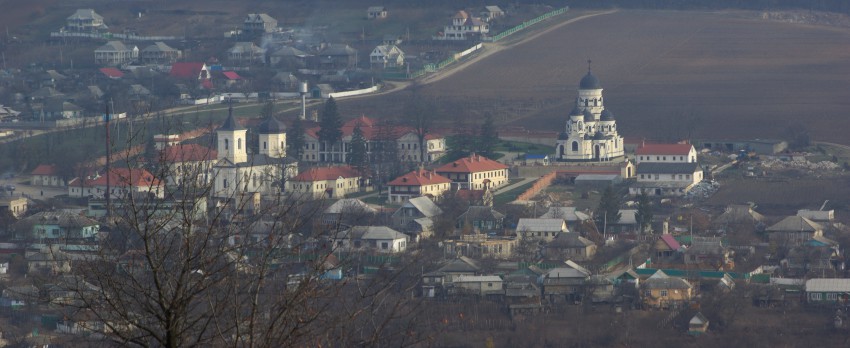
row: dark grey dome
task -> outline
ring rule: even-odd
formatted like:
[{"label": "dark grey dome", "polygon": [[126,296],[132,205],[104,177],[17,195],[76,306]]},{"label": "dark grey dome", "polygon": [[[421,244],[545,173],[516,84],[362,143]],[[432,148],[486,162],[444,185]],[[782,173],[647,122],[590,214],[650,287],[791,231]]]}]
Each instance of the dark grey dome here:
[{"label": "dark grey dome", "polygon": [[593,122],[595,121],[595,117],[594,116],[589,110],[590,109],[585,109],[583,113],[584,118],[584,122]]},{"label": "dark grey dome", "polygon": [[580,89],[600,89],[602,88],[598,79],[593,75],[591,71],[587,71],[589,72],[581,79],[579,86]]},{"label": "dark grey dome", "polygon": [[595,140],[602,140],[606,137],[600,132],[596,132],[598,133],[595,133],[592,139]]},{"label": "dark grey dome", "polygon": [[244,130],[246,129],[240,125],[235,119],[232,112],[232,107],[230,105],[227,118],[222,125],[218,130],[227,131],[233,131]]},{"label": "dark grey dome", "polygon": [[569,137],[569,135],[565,132],[561,132],[559,135],[558,140],[567,140]]},{"label": "dark grey dome", "polygon": [[270,116],[259,125],[258,130],[259,134],[278,134],[286,132],[286,127],[284,123],[280,121],[274,116]]},{"label": "dark grey dome", "polygon": [[579,116],[584,114],[582,112],[578,105],[575,105],[571,112],[570,112],[569,116]]},{"label": "dark grey dome", "polygon": [[602,111],[600,118],[601,121],[615,121],[614,114],[607,109],[606,109]]}]

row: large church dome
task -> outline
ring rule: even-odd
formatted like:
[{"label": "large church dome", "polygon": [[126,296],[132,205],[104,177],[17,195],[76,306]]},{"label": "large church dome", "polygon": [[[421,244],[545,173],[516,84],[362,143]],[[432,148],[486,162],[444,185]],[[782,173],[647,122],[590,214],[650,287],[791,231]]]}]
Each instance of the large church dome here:
[{"label": "large church dome", "polygon": [[590,111],[589,109],[585,109],[584,114],[583,112],[584,122],[593,122],[595,121],[595,117],[594,116]]},{"label": "large church dome", "polygon": [[602,111],[601,114],[600,120],[603,121],[615,121],[615,119],[613,113],[607,109],[606,109]]},{"label": "large church dome", "polygon": [[579,86],[580,89],[600,89],[602,88],[600,84],[598,79],[593,75],[591,71],[587,71],[589,72],[581,79]]}]

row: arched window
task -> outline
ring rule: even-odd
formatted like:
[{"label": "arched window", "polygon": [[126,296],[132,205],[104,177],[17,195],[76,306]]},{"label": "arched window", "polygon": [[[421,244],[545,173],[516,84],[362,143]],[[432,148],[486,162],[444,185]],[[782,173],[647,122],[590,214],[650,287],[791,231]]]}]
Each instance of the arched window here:
[{"label": "arched window", "polygon": [[224,142],[224,150],[228,150],[229,148],[229,139],[226,139],[225,137]]},{"label": "arched window", "polygon": [[241,150],[242,146],[242,143],[241,138],[238,138],[237,141],[237,149],[240,150]]},{"label": "arched window", "polygon": [[575,141],[573,142],[571,147],[573,152],[579,151],[578,150],[578,143],[579,142]]},{"label": "arched window", "polygon": [[263,144],[263,148],[264,150],[267,149],[267,142],[264,141]]}]

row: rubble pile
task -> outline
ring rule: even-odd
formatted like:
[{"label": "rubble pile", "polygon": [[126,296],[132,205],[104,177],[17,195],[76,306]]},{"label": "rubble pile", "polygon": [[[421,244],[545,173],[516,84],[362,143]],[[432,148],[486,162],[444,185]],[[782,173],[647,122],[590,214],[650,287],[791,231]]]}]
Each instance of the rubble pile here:
[{"label": "rubble pile", "polygon": [[835,163],[828,161],[812,162],[805,160],[796,160],[786,161],[775,159],[769,159],[761,162],[760,164],[763,168],[768,169],[780,170],[785,169],[801,169],[811,171],[836,170],[841,169],[841,166]]},{"label": "rubble pile", "polygon": [[707,198],[714,194],[719,188],[720,184],[715,181],[710,182],[708,181],[703,181],[693,186],[686,194],[687,199],[700,199]]}]

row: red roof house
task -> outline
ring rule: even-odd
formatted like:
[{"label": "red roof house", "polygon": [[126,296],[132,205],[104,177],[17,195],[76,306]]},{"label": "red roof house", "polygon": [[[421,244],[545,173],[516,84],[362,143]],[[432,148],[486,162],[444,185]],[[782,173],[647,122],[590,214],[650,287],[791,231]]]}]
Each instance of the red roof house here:
[{"label": "red roof house", "polygon": [[470,157],[465,157],[444,165],[435,170],[437,173],[452,180],[457,189],[469,189],[478,190],[488,188],[494,188],[507,183],[508,176],[507,169],[509,167],[501,163],[473,153]]},{"label": "red roof house", "polygon": [[130,194],[149,193],[161,199],[164,195],[164,186],[162,182],[145,169],[137,168],[111,168],[107,174],[98,177],[94,179],[85,179],[75,178],[68,184],[69,188],[69,195],[73,197],[84,197],[88,196],[97,197],[102,197],[106,191],[108,181],[110,191],[113,197],[118,198],[123,198]]},{"label": "red roof house", "polygon": [[420,196],[428,195],[432,197],[438,197],[451,188],[451,180],[432,171],[428,171],[420,169],[399,177],[388,183],[389,189],[388,199],[390,203],[402,203],[408,199]]},{"label": "red roof house", "polygon": [[104,67],[106,68],[101,68],[99,69],[103,74],[112,79],[118,79],[124,76],[124,73],[117,69],[118,68],[110,67]]},{"label": "red roof house", "polygon": [[181,79],[195,79],[202,80],[209,79],[210,75],[209,67],[204,62],[176,62],[171,66],[170,76]]},{"label": "red roof house", "polygon": [[300,196],[310,198],[341,198],[350,193],[358,192],[360,189],[360,175],[357,170],[349,166],[336,166],[334,167],[317,167],[311,168],[301,173],[287,181],[287,191]]},{"label": "red roof house", "polygon": [[636,149],[636,155],[688,155],[693,147],[691,144],[646,144]]}]

